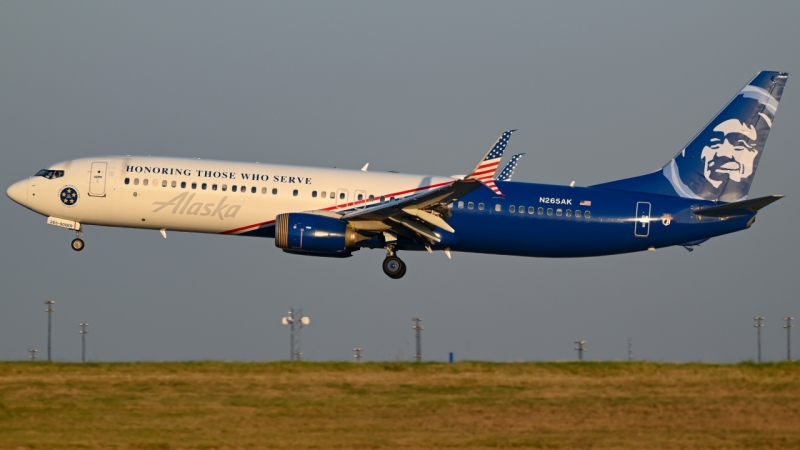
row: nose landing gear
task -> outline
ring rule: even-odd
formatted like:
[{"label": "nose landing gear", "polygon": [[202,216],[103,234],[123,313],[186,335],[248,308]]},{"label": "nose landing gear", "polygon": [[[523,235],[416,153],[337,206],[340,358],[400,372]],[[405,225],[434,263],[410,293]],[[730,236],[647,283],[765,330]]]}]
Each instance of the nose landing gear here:
[{"label": "nose landing gear", "polygon": [[85,244],[82,238],[83,236],[83,232],[79,230],[80,231],[76,231],[76,238],[72,240],[71,245],[72,249],[76,251],[80,251],[84,249],[85,245]]}]

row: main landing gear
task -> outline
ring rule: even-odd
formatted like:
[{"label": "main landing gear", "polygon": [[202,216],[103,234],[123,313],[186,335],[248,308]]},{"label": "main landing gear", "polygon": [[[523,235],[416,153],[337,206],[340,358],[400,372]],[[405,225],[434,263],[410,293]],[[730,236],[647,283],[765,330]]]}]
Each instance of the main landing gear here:
[{"label": "main landing gear", "polygon": [[84,249],[85,245],[85,244],[82,238],[83,236],[83,232],[81,231],[77,231],[76,234],[76,238],[72,240],[71,245],[72,249],[76,251],[80,251]]},{"label": "main landing gear", "polygon": [[392,279],[397,279],[401,278],[406,274],[407,266],[395,253],[394,248],[388,246],[387,251],[387,255],[382,265],[384,273]]}]

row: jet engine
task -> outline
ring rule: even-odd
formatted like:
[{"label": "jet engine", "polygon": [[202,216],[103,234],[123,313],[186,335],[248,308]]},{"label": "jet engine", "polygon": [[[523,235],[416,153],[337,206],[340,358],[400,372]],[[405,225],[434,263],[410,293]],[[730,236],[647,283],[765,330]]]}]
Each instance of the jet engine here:
[{"label": "jet engine", "polygon": [[358,233],[345,222],[335,218],[320,215],[305,213],[285,213],[277,216],[276,221],[275,246],[289,253],[301,254],[313,256],[346,257],[351,256],[351,252],[356,243],[369,238]]}]

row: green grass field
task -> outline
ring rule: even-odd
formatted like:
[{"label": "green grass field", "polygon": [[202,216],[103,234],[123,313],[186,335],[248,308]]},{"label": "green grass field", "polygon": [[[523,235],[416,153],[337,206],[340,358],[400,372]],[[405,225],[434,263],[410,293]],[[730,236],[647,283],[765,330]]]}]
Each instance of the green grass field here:
[{"label": "green grass field", "polygon": [[226,363],[222,362],[73,364],[28,363],[0,363],[0,448],[73,449],[80,448],[199,449],[278,448],[497,448],[800,448],[800,363],[719,365],[705,364],[620,363],[488,363],[466,362],[452,364],[376,363]]}]

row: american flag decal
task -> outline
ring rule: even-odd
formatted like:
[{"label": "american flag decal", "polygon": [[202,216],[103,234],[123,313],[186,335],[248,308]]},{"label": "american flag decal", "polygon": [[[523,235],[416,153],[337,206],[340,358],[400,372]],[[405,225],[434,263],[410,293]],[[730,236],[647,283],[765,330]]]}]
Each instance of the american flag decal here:
[{"label": "american flag decal", "polygon": [[520,153],[512,156],[512,157],[496,179],[500,181],[505,181],[510,180],[521,156],[526,153]]},{"label": "american flag decal", "polygon": [[592,202],[588,200],[581,200],[580,202],[580,206],[584,206],[588,207],[592,206]]},{"label": "american flag decal", "polygon": [[485,185],[498,195],[503,195],[494,183],[494,175],[501,160],[511,134],[517,130],[510,130],[503,133],[481,162],[466,179],[475,179]]}]

